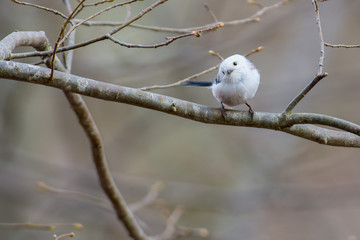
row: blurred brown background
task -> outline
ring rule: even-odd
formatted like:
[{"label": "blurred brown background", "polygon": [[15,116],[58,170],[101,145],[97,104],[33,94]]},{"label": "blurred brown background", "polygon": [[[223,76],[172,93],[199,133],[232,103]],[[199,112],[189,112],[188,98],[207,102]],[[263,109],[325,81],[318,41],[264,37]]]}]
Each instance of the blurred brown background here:
[{"label": "blurred brown background", "polygon": [[[211,233],[209,239],[289,239],[293,240],[314,239],[334,240],[346,239],[350,236],[360,237],[360,150],[325,146],[271,130],[208,125],[137,107],[87,98],[86,101],[102,133],[109,164],[121,191],[129,203],[141,198],[156,180],[161,180],[166,184],[161,196],[171,208],[182,204],[186,210],[180,223],[192,227],[206,227]],[[0,222],[68,223],[79,222],[85,225],[85,229],[76,233],[76,239],[127,239],[123,229],[113,214],[85,201],[42,193],[36,190],[36,181],[43,181],[52,186],[81,191],[103,197],[90,155],[88,142],[62,92],[56,89],[12,81],[0,80]],[[266,47],[262,52],[252,55],[251,59],[261,72],[261,83],[258,93],[251,103],[255,111],[281,112],[289,102],[316,74],[319,55],[319,40],[313,7],[310,0],[297,0],[266,14],[260,22],[224,28],[197,38],[193,37],[179,40],[166,47],[157,49],[126,49],[105,41],[75,51],[73,73],[82,76],[126,86],[137,87],[175,82],[217,64],[218,59],[207,54],[210,49],[219,52],[225,57],[237,53],[244,54],[259,46]],[[294,111],[323,113],[359,123],[360,49],[326,49],[325,69],[330,75],[317,85],[297,107]],[[203,25],[212,21],[202,3],[207,2],[220,21],[224,21],[248,17],[257,11],[257,7],[248,5],[245,0],[207,1],[168,1],[144,17],[137,23],[169,27],[189,27]],[[360,44],[360,0],[331,0],[319,4],[325,40],[330,43]],[[56,41],[63,19],[34,8],[17,5],[9,1],[0,1],[0,38],[16,30],[44,30],[52,43]],[[215,107],[219,105],[207,89],[177,87],[155,92]],[[128,28],[115,35],[120,40],[133,43],[151,44],[160,42],[171,34]],[[137,213],[149,234],[159,233],[165,225],[158,209],[149,207]],[[0,239],[51,239],[53,232],[34,230],[0,230]],[[108,32],[112,28],[82,27],[77,32],[77,42]],[[127,10],[119,8],[97,19],[123,21]],[[62,1],[43,1],[35,1],[65,12]],[[131,5],[133,15],[153,1],[145,1]],[[214,79],[216,72],[203,76],[200,80]],[[73,231],[67,228],[57,228],[57,234]],[[260,1],[267,6],[277,1]],[[36,63],[38,59],[30,59],[25,62]]]}]

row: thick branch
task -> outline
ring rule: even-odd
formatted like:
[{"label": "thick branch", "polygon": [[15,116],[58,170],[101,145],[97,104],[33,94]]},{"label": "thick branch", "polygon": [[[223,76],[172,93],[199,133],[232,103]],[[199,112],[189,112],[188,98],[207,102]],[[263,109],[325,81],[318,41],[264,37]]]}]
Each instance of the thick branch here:
[{"label": "thick branch", "polygon": [[[360,126],[352,123],[349,127],[344,121],[326,115],[306,113],[302,115],[298,114],[292,114],[286,117],[282,114],[256,112],[252,118],[246,111],[227,111],[227,116],[226,121],[222,118],[220,110],[158,94],[143,91],[136,89],[115,85],[64,73],[55,71],[53,81],[49,81],[50,70],[45,68],[22,63],[0,61],[0,77],[49,86],[76,93],[109,101],[119,102],[151,109],[193,120],[211,124],[217,124],[263,128],[277,130],[285,132],[307,139],[321,143],[336,146],[360,147],[360,137],[353,133],[360,134]],[[303,124],[320,124],[346,130],[351,130],[352,133],[329,130],[324,128],[314,128],[314,126],[304,125]],[[327,140],[323,141],[323,133],[326,133]],[[343,123],[347,126],[345,129]],[[293,126],[293,124],[301,124]]]}]

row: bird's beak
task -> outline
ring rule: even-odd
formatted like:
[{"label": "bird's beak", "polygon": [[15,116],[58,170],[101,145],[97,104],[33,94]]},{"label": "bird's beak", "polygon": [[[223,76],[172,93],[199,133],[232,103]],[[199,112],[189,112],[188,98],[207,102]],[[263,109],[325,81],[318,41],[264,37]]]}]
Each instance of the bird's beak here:
[{"label": "bird's beak", "polygon": [[230,75],[233,71],[234,70],[227,70],[227,74]]}]

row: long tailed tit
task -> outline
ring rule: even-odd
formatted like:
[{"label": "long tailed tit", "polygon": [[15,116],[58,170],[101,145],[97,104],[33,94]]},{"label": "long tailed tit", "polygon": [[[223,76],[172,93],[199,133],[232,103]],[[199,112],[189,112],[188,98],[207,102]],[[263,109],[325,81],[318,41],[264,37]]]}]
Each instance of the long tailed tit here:
[{"label": "long tailed tit", "polygon": [[217,76],[213,82],[188,81],[181,85],[185,86],[189,86],[210,87],[214,96],[221,105],[220,109],[223,117],[225,118],[225,112],[224,105],[227,107],[233,107],[241,104],[245,104],[249,107],[249,112],[252,116],[254,112],[251,107],[247,102],[249,100],[253,98],[258,88],[260,81],[260,75],[253,63],[244,56],[236,54],[225,59],[221,64]]}]

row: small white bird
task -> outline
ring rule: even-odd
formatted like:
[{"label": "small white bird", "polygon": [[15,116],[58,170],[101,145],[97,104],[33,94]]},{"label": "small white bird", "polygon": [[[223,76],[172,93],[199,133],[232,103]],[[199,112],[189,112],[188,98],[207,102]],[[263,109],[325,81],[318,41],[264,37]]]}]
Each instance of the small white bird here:
[{"label": "small white bird", "polygon": [[220,109],[223,117],[225,118],[225,112],[224,105],[228,107],[233,107],[242,104],[246,104],[252,117],[254,112],[251,107],[247,102],[249,100],[253,98],[258,88],[260,81],[260,75],[253,63],[244,56],[237,54],[224,59],[221,64],[217,76],[213,82],[188,81],[182,84],[184,86],[189,86],[210,87],[214,96],[221,105]]}]

